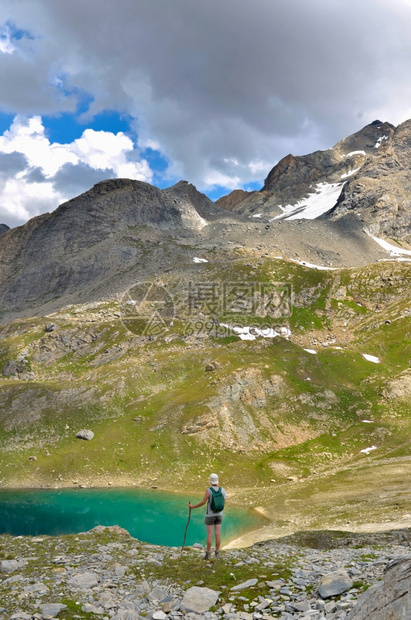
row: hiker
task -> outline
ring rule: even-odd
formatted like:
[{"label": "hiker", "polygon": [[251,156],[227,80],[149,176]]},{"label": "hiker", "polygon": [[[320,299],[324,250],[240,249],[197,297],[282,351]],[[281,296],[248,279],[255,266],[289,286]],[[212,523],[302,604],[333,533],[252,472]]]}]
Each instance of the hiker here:
[{"label": "hiker", "polygon": [[[220,551],[221,537],[222,512],[224,508],[226,493],[222,487],[219,487],[219,482],[217,474],[211,474],[209,479],[211,487],[206,489],[203,500],[197,504],[193,505],[190,502],[188,505],[190,510],[200,507],[207,503],[207,507],[205,517],[205,523],[207,531],[207,544],[204,559],[210,559],[213,533],[214,527],[215,541],[215,556],[218,560]],[[213,506],[217,510],[212,510]]]}]

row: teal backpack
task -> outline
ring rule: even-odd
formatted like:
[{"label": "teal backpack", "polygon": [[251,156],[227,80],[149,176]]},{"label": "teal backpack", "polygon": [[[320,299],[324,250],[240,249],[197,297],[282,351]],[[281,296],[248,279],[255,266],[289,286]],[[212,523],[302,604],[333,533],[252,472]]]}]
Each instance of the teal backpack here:
[{"label": "teal backpack", "polygon": [[210,487],[212,494],[210,498],[210,508],[212,512],[220,512],[224,510],[225,502],[221,487],[216,491],[213,487]]}]

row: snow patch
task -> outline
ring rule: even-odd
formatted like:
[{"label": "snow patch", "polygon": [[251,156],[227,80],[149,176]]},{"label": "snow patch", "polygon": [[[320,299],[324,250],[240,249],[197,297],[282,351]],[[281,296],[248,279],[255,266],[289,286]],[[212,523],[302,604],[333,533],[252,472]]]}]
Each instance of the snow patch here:
[{"label": "snow patch", "polygon": [[363,357],[368,361],[375,363],[380,363],[380,359],[378,357],[367,354],[362,354]]},{"label": "snow patch", "polygon": [[341,158],[346,158],[351,157],[357,155],[362,155],[366,156],[366,152],[362,150],[356,150],[358,151],[353,151],[347,154],[343,155],[341,155]]},{"label": "snow patch", "polygon": [[315,219],[328,211],[334,207],[342,191],[344,184],[338,183],[318,183],[314,192],[309,194],[307,198],[302,199],[293,205],[279,206],[284,213],[271,219],[270,221],[281,219],[293,220],[294,219]]},{"label": "snow patch", "polygon": [[364,449],[359,452],[366,454],[370,454],[368,453],[374,450],[378,448],[376,446],[372,446],[368,448],[366,448]]},{"label": "snow patch", "polygon": [[374,148],[378,149],[381,145],[383,141],[388,139],[388,135],[384,135],[379,138],[374,146]]},{"label": "snow patch", "polygon": [[353,175],[360,170],[360,168],[356,168],[358,169],[350,170],[348,172],[340,176],[342,177],[339,178],[343,179],[347,178]]},{"label": "snow patch", "polygon": [[305,349],[303,350],[311,354],[315,354],[316,356],[317,352],[318,351],[311,349]]},{"label": "snow patch", "polygon": [[293,262],[297,263],[306,267],[312,268],[320,270],[337,270],[338,268],[333,267],[321,266],[309,263],[305,261],[300,261],[296,259],[289,259]]},{"label": "snow patch", "polygon": [[260,212],[259,214],[255,214],[250,217],[257,218],[261,218],[262,214]]},{"label": "snow patch", "polygon": [[194,264],[195,263],[207,263],[208,261],[207,259],[195,257],[193,259]]},{"label": "snow patch", "polygon": [[362,420],[363,423],[374,423],[374,421],[363,419],[365,420]]},{"label": "snow patch", "polygon": [[393,256],[404,255],[411,255],[411,250],[407,250],[397,246],[395,246],[391,244],[384,240],[380,239],[376,237],[372,237],[372,239],[378,243],[380,245]]}]

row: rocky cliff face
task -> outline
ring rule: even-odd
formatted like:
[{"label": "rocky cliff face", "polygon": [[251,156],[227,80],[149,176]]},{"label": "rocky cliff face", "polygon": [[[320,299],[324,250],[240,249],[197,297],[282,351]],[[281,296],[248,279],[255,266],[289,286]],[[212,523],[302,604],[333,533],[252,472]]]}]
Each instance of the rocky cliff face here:
[{"label": "rocky cliff face", "polygon": [[244,193],[234,192],[218,201],[218,205],[245,216],[271,219],[315,219],[326,215],[335,221],[348,213],[356,214],[372,234],[411,242],[411,204],[410,200],[411,180],[411,120],[396,128],[388,122],[375,121],[358,132],[336,144],[333,148],[298,157],[287,155],[269,172],[261,192]]},{"label": "rocky cliff face", "polygon": [[411,119],[397,127],[381,145],[377,156],[367,158],[363,166],[345,185],[335,206],[328,216],[333,219],[339,218],[349,212],[355,212],[360,215],[372,234],[401,239],[411,243]]},{"label": "rocky cliff face", "polygon": [[[68,294],[78,295],[82,291],[94,288],[117,279],[119,274],[128,268],[142,266],[142,257],[149,251],[155,256],[155,244],[162,244],[162,239],[187,234],[198,234],[209,222],[219,217],[226,217],[227,213],[186,182],[181,182],[166,190],[162,191],[146,183],[124,179],[116,179],[98,183],[91,190],[61,205],[55,212],[34,218],[24,225],[13,229],[3,236],[0,245],[0,261],[2,268],[0,275],[0,308],[16,310],[34,306]],[[154,261],[153,268],[157,267],[158,261]]]}]

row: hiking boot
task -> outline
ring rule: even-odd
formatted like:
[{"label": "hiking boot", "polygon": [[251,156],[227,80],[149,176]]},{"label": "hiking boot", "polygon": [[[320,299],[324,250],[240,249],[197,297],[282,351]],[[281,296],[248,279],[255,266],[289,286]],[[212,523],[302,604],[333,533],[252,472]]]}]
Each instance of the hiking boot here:
[{"label": "hiking boot", "polygon": [[211,552],[210,551],[206,551],[204,556],[203,559],[205,560],[209,560],[211,555]]},{"label": "hiking boot", "polygon": [[217,561],[220,557],[220,552],[221,551],[217,550],[215,552],[215,558]]}]

